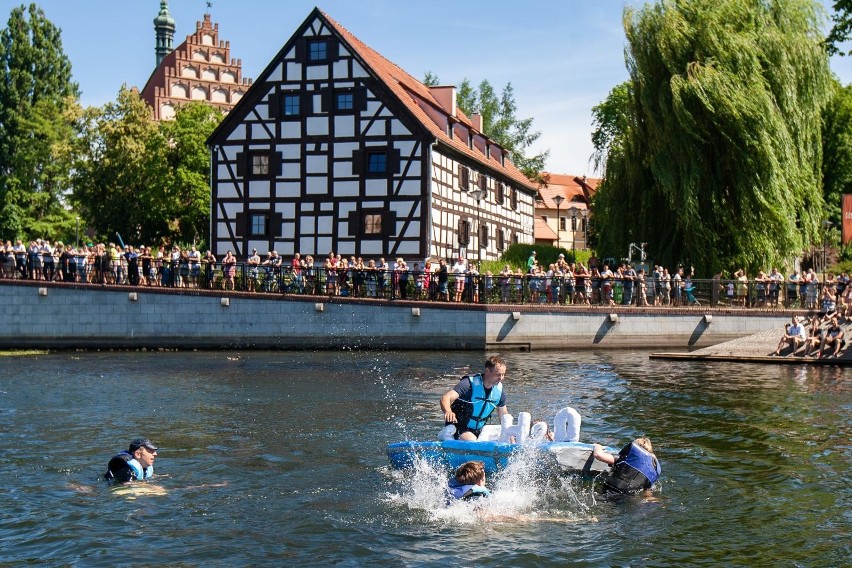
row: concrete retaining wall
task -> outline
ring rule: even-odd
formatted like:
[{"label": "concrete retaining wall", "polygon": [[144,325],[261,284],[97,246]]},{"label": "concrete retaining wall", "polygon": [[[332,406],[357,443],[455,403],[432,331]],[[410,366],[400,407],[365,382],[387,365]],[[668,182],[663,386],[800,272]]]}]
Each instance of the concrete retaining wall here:
[{"label": "concrete retaining wall", "polygon": [[[785,313],[753,313],[700,310],[609,309],[532,306],[463,306],[439,303],[268,296],[253,294],[174,290],[0,281],[0,348],[137,348],[141,347],[299,349],[333,348],[444,349],[481,350],[636,347],[682,349],[706,346],[782,326],[790,317]],[[707,324],[705,313],[713,315]]]}]

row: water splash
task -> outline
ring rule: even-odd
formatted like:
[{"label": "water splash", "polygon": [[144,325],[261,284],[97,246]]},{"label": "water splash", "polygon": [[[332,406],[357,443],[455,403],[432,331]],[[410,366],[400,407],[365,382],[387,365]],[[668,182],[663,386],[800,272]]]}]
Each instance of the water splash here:
[{"label": "water splash", "polygon": [[453,472],[419,457],[414,458],[412,467],[402,470],[387,469],[393,490],[386,498],[395,507],[405,508],[416,517],[425,517],[428,521],[441,524],[472,524],[487,519],[493,522],[545,521],[556,522],[593,521],[592,508],[596,502],[589,484],[583,484],[578,478],[558,474],[550,467],[541,462],[539,453],[530,443],[512,456],[507,467],[497,473],[486,475],[486,485],[491,491],[490,497],[468,501],[448,499],[447,482]]}]

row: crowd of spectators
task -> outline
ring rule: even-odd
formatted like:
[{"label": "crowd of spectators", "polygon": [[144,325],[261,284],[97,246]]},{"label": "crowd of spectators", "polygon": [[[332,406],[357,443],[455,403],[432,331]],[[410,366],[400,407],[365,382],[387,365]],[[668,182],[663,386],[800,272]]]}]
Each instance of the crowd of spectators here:
[{"label": "crowd of spectators", "polygon": [[812,269],[783,276],[775,267],[750,279],[743,270],[736,271],[730,280],[718,274],[711,280],[695,280],[693,268],[678,267],[670,271],[660,265],[647,270],[627,263],[586,267],[582,262],[569,263],[561,253],[556,262],[542,267],[533,251],[523,269],[507,265],[499,272],[481,271],[461,255],[451,264],[443,259],[409,263],[401,257],[389,262],[383,257],[377,260],[331,253],[317,262],[312,255],[295,254],[287,261],[273,249],[261,255],[256,249],[242,262],[230,250],[220,260],[208,250],[202,254],[196,247],[162,246],[126,246],[122,243],[72,245],[38,239],[28,243],[7,241],[0,249],[0,277],[81,283],[235,290],[243,291],[481,303],[527,303],[598,306],[686,306],[702,304],[760,308],[800,308],[844,315],[852,311],[852,288],[847,273],[821,281]]},{"label": "crowd of spectators", "polygon": [[16,278],[40,281],[52,281],[140,286],[167,286],[192,288],[211,287],[213,271],[202,268],[215,266],[216,260],[209,250],[203,255],[193,246],[185,250],[175,245],[168,250],[165,246],[154,247],[140,246],[124,246],[113,243],[85,244],[78,247],[60,242],[52,243],[48,240],[36,239],[25,245],[19,239],[14,245],[8,240],[0,249],[2,264],[0,275],[5,278]]}]

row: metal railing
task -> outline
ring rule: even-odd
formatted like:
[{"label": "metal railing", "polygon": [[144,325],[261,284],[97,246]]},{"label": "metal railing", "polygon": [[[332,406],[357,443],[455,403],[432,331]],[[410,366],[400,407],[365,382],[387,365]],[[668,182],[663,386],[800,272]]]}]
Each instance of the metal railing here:
[{"label": "metal railing", "polygon": [[[108,259],[84,262],[73,258],[57,261],[52,266],[4,263],[0,277],[8,278],[79,283],[218,290],[295,295],[318,295],[374,299],[405,300],[482,304],[540,304],[586,306],[687,307],[706,307],[825,310],[827,301],[837,302],[846,287],[845,283],[814,283],[692,279],[683,281],[610,279],[584,275],[550,277],[534,274],[446,274],[443,279],[438,273],[347,268],[327,270],[321,267],[295,268],[239,263],[229,265],[162,261],[147,263],[133,263],[115,262]],[[828,300],[822,296],[826,286],[830,292]]]}]

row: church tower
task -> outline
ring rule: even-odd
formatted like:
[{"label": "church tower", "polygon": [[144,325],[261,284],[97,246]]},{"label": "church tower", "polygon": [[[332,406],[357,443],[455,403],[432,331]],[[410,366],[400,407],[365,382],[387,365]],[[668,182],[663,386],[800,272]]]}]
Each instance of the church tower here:
[{"label": "church tower", "polygon": [[156,66],[159,66],[162,61],[173,49],[173,40],[176,26],[175,21],[169,13],[168,8],[167,0],[161,0],[161,5],[159,14],[153,21],[156,34],[156,45],[155,49],[156,57]]},{"label": "church tower", "polygon": [[252,83],[251,79],[242,77],[242,60],[231,58],[230,42],[219,40],[219,24],[212,22],[209,12],[205,13],[202,21],[196,22],[195,33],[186,36],[186,40],[174,49],[173,44],[175,21],[169,13],[166,0],[161,0],[160,12],[155,19],[157,65],[141,92],[141,96],[152,108],[154,120],[161,120],[173,118],[178,107],[190,101],[202,101],[227,113],[242,97]]}]

